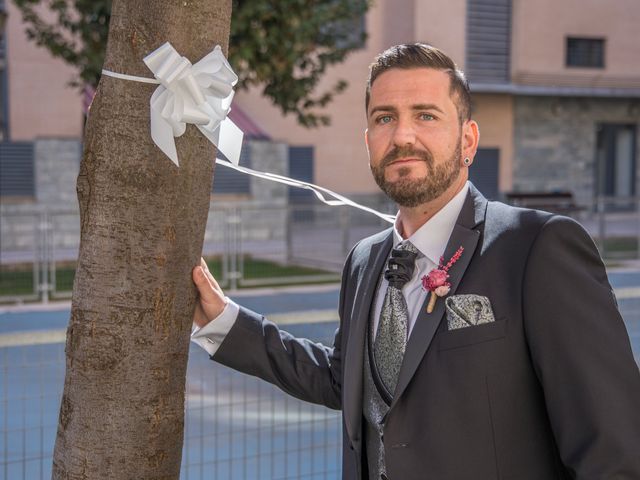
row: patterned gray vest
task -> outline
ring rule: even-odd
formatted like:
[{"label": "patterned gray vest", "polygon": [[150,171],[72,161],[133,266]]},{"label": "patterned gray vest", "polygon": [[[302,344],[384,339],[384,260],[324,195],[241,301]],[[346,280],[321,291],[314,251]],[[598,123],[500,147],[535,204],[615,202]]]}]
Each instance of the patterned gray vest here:
[{"label": "patterned gray vest", "polygon": [[[363,409],[365,421],[365,443],[369,475],[370,479],[380,479],[382,474],[386,474],[384,455],[384,446],[382,437],[383,429],[382,421],[389,409],[388,403],[384,400],[380,389],[383,388],[380,381],[376,382],[373,377],[378,378],[376,365],[372,354],[374,317],[376,310],[372,307],[369,322],[369,326],[365,340],[364,358]],[[380,293],[378,287],[374,301]],[[387,396],[387,401],[391,400]]]}]

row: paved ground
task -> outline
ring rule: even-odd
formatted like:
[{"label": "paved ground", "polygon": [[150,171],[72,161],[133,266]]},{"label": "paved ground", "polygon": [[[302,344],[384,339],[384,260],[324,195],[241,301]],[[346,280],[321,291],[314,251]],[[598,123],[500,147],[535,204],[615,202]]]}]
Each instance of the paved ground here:
[{"label": "paved ground", "polygon": [[[340,437],[340,418],[337,413],[292,399],[270,385],[216,365],[197,347],[192,346],[187,381],[187,414],[182,479],[333,479],[339,477]],[[43,479],[50,477],[50,465],[64,371],[64,332],[69,318],[69,304],[0,309],[0,480]],[[329,343],[337,325],[336,306],[339,298],[336,285],[314,288],[305,287],[287,290],[240,292],[234,296],[239,303],[268,315],[296,335]],[[614,271],[610,275],[630,337],[636,360],[640,362],[640,270]]]}]

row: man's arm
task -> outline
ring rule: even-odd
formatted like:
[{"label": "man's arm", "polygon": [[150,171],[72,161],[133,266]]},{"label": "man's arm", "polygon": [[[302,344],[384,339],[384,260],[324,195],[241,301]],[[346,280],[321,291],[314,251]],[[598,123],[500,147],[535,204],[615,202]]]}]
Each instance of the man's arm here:
[{"label": "man's arm", "polygon": [[260,315],[238,306],[226,299],[221,289],[203,262],[193,270],[193,279],[199,291],[200,299],[194,315],[194,323],[197,328],[192,338],[210,353],[213,360],[239,371],[262,378],[298,398],[336,409],[341,409],[341,390],[340,327],[336,332],[333,348],[294,337]]},{"label": "man's arm", "polygon": [[628,336],[603,265],[593,241],[578,223],[563,217],[553,217],[543,227],[530,252],[523,289],[525,328],[533,363],[544,391],[545,400],[555,438],[564,464],[578,479],[640,479],[640,373],[633,357]]}]

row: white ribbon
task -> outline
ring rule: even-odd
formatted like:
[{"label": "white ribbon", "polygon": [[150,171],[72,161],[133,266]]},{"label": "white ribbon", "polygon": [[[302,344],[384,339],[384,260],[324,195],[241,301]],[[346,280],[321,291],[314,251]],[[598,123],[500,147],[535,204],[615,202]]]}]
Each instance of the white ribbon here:
[{"label": "white ribbon", "polygon": [[185,132],[187,123],[192,123],[236,166],[239,162],[243,133],[227,116],[234,93],[233,88],[238,79],[218,46],[194,65],[185,57],[179,55],[171,43],[167,42],[145,57],[144,61],[156,78],[155,82],[147,78],[125,75],[103,70],[103,74],[124,79],[160,84],[151,97],[150,108],[151,135],[154,142],[175,164],[179,166],[174,137],[180,136]]},{"label": "white ribbon", "polygon": [[[311,190],[320,201],[330,206],[340,206],[344,205],[353,207],[375,215],[387,222],[392,224],[396,221],[394,215],[382,213],[371,208],[357,203],[343,196],[323,187],[310,183],[271,173],[258,171],[236,165],[222,159],[216,158],[216,163],[232,169],[249,175],[298,188]],[[325,198],[322,192],[334,198],[334,200]]]}]

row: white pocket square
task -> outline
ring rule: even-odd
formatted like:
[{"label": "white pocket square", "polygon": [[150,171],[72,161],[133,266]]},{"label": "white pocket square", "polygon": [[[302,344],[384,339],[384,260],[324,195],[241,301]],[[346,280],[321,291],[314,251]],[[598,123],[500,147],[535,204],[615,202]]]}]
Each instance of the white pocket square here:
[{"label": "white pocket square", "polygon": [[453,330],[493,322],[495,321],[494,316],[489,299],[483,296],[472,294],[465,294],[451,296],[446,298],[446,314],[448,326],[448,330]]}]

